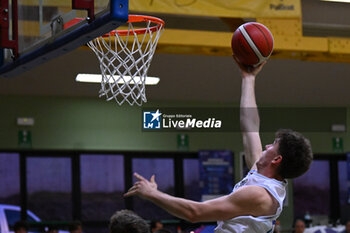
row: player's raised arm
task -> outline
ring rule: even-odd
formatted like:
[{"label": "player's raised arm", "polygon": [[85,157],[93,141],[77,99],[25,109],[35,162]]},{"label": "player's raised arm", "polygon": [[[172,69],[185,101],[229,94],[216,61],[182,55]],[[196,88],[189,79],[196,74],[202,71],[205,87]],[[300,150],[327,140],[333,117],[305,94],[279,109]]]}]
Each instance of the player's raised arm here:
[{"label": "player's raised arm", "polygon": [[241,94],[240,107],[240,123],[243,139],[243,143],[246,162],[249,168],[255,168],[254,165],[257,160],[258,160],[262,153],[262,147],[260,138],[259,134],[260,120],[256,102],[255,93],[255,80],[256,76],[260,71],[265,63],[265,61],[257,67],[245,66],[242,64],[235,58],[235,59],[241,70],[242,80]]}]

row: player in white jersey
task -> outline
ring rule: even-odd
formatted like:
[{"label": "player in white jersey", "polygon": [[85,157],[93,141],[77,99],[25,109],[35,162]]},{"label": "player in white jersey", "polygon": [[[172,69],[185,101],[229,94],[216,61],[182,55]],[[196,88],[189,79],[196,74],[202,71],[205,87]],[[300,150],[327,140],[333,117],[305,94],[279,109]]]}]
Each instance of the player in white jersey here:
[{"label": "player in white jersey", "polygon": [[138,181],[128,191],[125,195],[126,197],[136,195],[153,202],[173,215],[191,222],[218,221],[218,225],[214,232],[218,233],[269,233],[273,231],[274,223],[277,218],[281,213],[286,192],[285,188],[287,184],[285,179],[298,177],[307,171],[313,159],[310,142],[300,134],[290,130],[281,130],[277,132],[273,143],[265,146],[265,150],[263,152],[259,132],[260,121],[255,98],[255,79],[265,63],[255,68],[242,65],[236,60],[241,70],[242,80],[242,89],[240,107],[240,119],[246,163],[251,169],[248,175],[234,187],[232,193],[219,198],[203,202],[197,202],[181,198],[171,196],[158,190],[154,175],[148,180],[136,173],[134,174]]}]

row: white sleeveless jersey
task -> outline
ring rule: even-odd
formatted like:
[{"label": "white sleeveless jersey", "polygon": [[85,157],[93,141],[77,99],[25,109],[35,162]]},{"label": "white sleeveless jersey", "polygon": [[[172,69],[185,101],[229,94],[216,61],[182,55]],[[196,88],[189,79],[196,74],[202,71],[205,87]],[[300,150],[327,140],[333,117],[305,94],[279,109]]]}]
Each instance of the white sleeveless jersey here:
[{"label": "white sleeveless jersey", "polygon": [[249,216],[241,216],[233,218],[228,220],[222,221],[218,221],[218,225],[215,229],[215,233],[272,233],[276,219],[278,218],[282,211],[283,205],[283,201],[285,197],[286,193],[286,188],[287,182],[285,181],[282,182],[277,180],[266,177],[260,174],[255,170],[251,170],[246,177],[236,184],[232,192],[234,192],[242,186],[247,185],[251,185],[260,186],[264,188],[278,201],[279,205],[275,215],[269,216],[261,216],[257,217]]}]

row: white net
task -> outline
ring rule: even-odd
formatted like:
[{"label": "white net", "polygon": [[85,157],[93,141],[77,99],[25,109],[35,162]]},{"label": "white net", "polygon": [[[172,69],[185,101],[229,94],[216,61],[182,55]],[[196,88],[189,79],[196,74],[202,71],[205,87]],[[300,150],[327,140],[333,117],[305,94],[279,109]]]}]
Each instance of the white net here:
[{"label": "white net", "polygon": [[117,32],[113,31],[103,36],[97,38],[89,42],[88,46],[92,49],[99,59],[102,77],[101,84],[100,97],[105,96],[107,101],[114,100],[120,105],[127,101],[130,105],[136,104],[140,106],[145,102],[147,102],[145,88],[145,83],[147,76],[147,72],[151,62],[159,38],[164,28],[163,23],[153,26],[154,22],[147,20],[140,23],[144,24],[141,29],[135,27],[136,23],[128,22],[128,29]]}]

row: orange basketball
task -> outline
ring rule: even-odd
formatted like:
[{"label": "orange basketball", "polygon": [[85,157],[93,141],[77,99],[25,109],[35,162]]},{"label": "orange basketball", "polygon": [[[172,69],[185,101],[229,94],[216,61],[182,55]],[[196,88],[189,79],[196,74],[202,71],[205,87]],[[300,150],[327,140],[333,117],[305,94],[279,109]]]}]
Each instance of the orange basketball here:
[{"label": "orange basketball", "polygon": [[250,22],[242,25],[234,32],[231,43],[232,48],[233,52],[239,61],[244,64],[247,65],[257,66],[258,65],[269,58],[273,50],[273,44],[274,42],[272,34],[267,27],[262,24],[254,22]]}]

